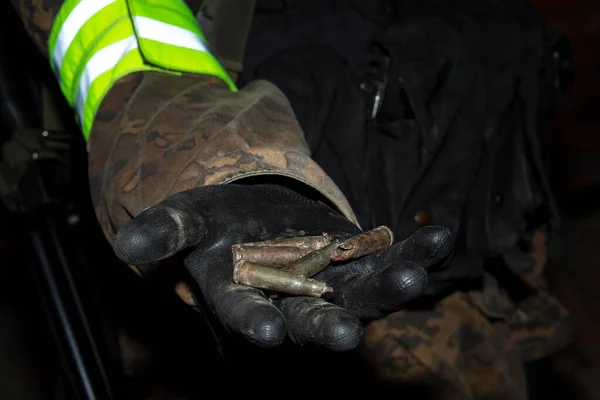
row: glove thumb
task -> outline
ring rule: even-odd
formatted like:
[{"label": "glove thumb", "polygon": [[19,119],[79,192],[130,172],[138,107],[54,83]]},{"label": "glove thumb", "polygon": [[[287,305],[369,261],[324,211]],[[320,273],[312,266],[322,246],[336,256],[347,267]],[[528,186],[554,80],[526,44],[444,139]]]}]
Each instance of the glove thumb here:
[{"label": "glove thumb", "polygon": [[[113,249],[118,258],[129,265],[138,265],[152,263],[169,257],[184,249],[198,244],[206,232],[205,221],[199,213],[187,207],[182,207],[172,199],[168,199],[158,204],[150,207],[142,212],[127,223],[118,231],[113,242]],[[188,193],[182,192],[177,197],[189,195]],[[184,200],[183,204],[190,204]]]}]

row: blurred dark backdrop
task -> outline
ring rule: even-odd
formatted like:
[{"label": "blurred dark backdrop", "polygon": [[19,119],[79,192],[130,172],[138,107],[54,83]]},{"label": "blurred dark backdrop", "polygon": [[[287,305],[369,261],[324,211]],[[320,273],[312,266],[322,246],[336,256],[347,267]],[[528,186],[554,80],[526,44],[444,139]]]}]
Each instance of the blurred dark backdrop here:
[{"label": "blurred dark backdrop", "polygon": [[600,398],[600,260],[597,251],[600,241],[600,121],[597,116],[600,105],[600,2],[593,0],[533,0],[549,27],[557,29],[569,38],[574,57],[575,75],[574,84],[569,93],[558,99],[554,143],[558,152],[553,160],[555,193],[561,205],[563,215],[562,246],[560,253],[553,256],[549,266],[549,278],[562,302],[573,312],[577,325],[576,342],[574,346],[556,358],[555,367],[563,373],[573,391],[573,398],[595,399]]}]

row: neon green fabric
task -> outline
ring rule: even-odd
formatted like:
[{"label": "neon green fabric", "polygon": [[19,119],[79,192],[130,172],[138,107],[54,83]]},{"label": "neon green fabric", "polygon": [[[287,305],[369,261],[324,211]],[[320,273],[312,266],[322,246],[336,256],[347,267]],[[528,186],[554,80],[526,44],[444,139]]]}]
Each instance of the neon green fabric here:
[{"label": "neon green fabric", "polygon": [[183,1],[144,0],[129,0],[132,15],[157,19],[155,15],[160,14],[160,21],[176,26],[193,31],[198,35],[205,39],[197,23],[195,18]]},{"label": "neon green fabric", "polygon": [[56,18],[49,39],[50,63],[60,84],[61,89],[68,102],[75,110],[86,141],[92,128],[95,115],[103,98],[117,80],[132,72],[152,70],[175,74],[183,72],[212,75],[223,80],[233,91],[237,90],[226,72],[210,52],[206,40],[189,8],[180,0],[66,0]]}]

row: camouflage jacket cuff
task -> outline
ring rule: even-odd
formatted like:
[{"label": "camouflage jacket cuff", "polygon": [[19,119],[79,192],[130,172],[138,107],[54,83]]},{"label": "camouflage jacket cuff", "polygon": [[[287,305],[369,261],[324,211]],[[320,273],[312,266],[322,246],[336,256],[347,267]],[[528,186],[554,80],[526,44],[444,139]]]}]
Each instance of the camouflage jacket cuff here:
[{"label": "camouflage jacket cuff", "polygon": [[120,226],[146,208],[175,193],[201,186],[230,183],[253,176],[270,175],[292,178],[317,190],[351,221],[357,223],[356,218],[343,194],[322,169],[312,160],[302,131],[285,96],[273,85],[265,81],[254,82],[239,92],[232,92],[217,78],[198,75],[175,76],[156,72],[144,72],[130,75],[120,80],[107,94],[96,117],[88,143],[90,183],[95,210],[105,234],[110,241]]}]

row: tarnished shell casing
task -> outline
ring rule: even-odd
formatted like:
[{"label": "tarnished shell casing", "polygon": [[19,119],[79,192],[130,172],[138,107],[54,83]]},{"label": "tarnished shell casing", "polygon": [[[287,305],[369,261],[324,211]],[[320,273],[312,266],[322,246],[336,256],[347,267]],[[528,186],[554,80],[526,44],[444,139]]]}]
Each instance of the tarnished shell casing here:
[{"label": "tarnished shell casing", "polygon": [[327,286],[325,282],[305,277],[278,269],[241,260],[235,264],[233,275],[234,282],[239,284],[293,295],[319,297],[324,293],[334,290]]}]

